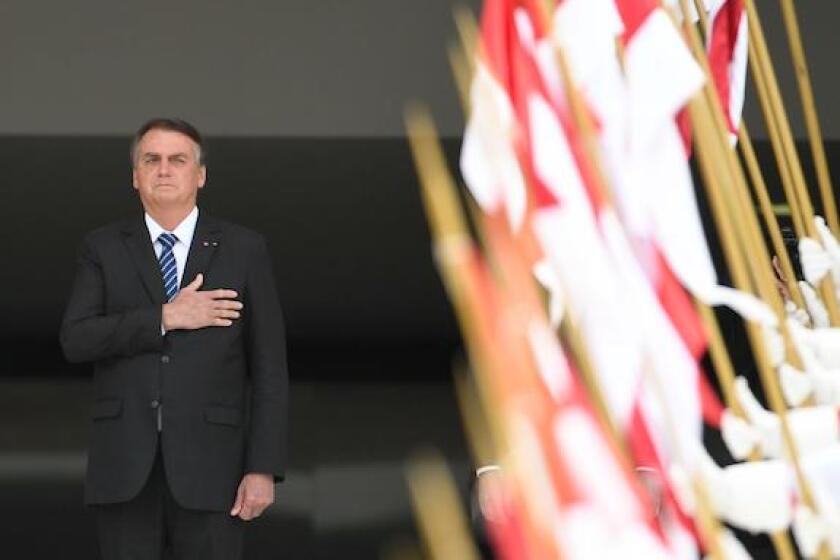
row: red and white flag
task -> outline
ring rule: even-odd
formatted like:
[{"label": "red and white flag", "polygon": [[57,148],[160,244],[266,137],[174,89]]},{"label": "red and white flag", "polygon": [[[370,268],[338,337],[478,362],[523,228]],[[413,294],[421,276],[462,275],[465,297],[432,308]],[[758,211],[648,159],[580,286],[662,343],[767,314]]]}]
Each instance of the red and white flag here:
[{"label": "red and white flag", "polygon": [[732,143],[736,142],[744,103],[748,54],[748,21],[742,0],[709,0],[709,28],[707,32],[707,48],[710,70],[726,117]]},{"label": "red and white flag", "polygon": [[672,556],[655,521],[649,499],[594,415],[588,397],[548,322],[535,289],[524,253],[496,214],[483,219],[486,247],[497,265],[498,279],[471,293],[485,295],[495,312],[486,316],[491,328],[482,330],[491,337],[487,343],[491,393],[497,397],[494,409],[500,413],[509,443],[506,471],[516,484],[510,493],[509,512],[496,527],[499,550],[505,558],[518,557],[522,550],[528,549],[533,557],[546,558],[557,557],[579,559],[621,556],[631,558],[666,558]]},{"label": "red and white flag", "polygon": [[[684,442],[699,439],[701,423],[697,362],[660,303],[652,277],[661,284],[669,276],[646,273],[632,245],[628,241],[617,215],[612,211],[579,136],[569,118],[550,42],[534,11],[513,3],[491,2],[495,18],[483,18],[498,24],[492,29],[483,28],[482,39],[487,45],[481,52],[507,58],[489,61],[507,94],[516,123],[511,140],[533,203],[533,218],[530,224],[563,284],[569,304],[577,318],[601,380],[601,386],[614,419],[626,430],[635,429],[632,420],[645,402],[657,404],[645,405],[648,439],[656,443],[657,463],[664,477],[671,462],[688,454],[677,449]],[[670,550],[679,557],[691,557],[695,550],[687,519],[681,519],[666,531]],[[647,382],[641,374],[647,369],[658,379],[653,385],[667,388],[667,393],[645,399]],[[678,434],[676,438],[663,437],[669,430]],[[674,424],[666,429],[666,419]]]}]

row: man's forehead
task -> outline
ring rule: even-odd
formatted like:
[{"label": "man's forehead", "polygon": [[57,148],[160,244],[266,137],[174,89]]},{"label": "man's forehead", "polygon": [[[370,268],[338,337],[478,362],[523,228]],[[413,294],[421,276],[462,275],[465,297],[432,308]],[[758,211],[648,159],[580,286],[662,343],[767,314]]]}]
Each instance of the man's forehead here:
[{"label": "man's forehead", "polygon": [[176,131],[153,129],[144,134],[139,143],[139,149],[141,153],[188,153],[197,147],[196,142],[186,135]]}]

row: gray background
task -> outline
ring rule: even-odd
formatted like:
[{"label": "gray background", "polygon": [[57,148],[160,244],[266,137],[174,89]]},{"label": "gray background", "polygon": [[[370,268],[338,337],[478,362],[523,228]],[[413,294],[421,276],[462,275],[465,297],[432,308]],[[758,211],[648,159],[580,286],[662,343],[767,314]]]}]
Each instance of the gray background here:
[{"label": "gray background", "polygon": [[[0,9],[0,134],[63,135],[124,135],[151,114],[179,115],[199,123],[209,135],[232,136],[403,137],[402,110],[407,99],[421,98],[430,104],[444,135],[459,136],[463,122],[446,57],[446,46],[455,36],[451,13],[456,2],[448,0],[326,0],[244,1],[184,0],[177,2],[3,0]],[[836,24],[840,19],[840,2],[811,0],[796,3],[826,137],[840,138],[840,108],[833,103],[840,93],[836,67]],[[801,128],[781,15],[776,0],[758,0],[778,71],[798,132]],[[747,105],[748,122],[756,129],[759,105],[750,98]],[[459,2],[477,11],[479,1]]]},{"label": "gray background", "polygon": [[0,134],[61,134],[124,135],[152,114],[176,114],[199,123],[208,134],[230,136],[402,136],[402,109],[407,98],[421,98],[430,103],[450,134],[459,134],[461,118],[446,59],[446,42],[454,36],[451,2],[443,0],[399,1],[369,0],[213,1],[152,2],[100,0],[73,2],[3,0],[0,9]]}]

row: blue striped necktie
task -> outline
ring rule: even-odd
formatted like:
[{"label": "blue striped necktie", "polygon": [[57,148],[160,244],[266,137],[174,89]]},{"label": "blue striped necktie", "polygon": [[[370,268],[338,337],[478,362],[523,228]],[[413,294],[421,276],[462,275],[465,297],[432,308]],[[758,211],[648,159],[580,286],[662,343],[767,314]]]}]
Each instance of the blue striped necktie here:
[{"label": "blue striped necktie", "polygon": [[173,250],[173,246],[178,240],[174,234],[164,232],[157,238],[161,244],[163,249],[158,260],[160,269],[162,274],[163,282],[167,298],[167,301],[171,301],[178,291],[178,282],[177,265]]}]

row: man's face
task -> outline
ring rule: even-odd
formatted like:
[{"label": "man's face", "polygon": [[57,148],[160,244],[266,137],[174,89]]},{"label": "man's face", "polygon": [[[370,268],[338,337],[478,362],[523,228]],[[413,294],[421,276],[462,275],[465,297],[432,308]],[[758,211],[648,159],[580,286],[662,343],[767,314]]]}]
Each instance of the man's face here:
[{"label": "man's face", "polygon": [[188,206],[195,203],[198,190],[204,186],[206,178],[206,168],[198,163],[197,157],[197,144],[186,135],[173,131],[152,129],[141,138],[136,151],[133,173],[133,185],[138,192],[144,207],[165,208]]}]

